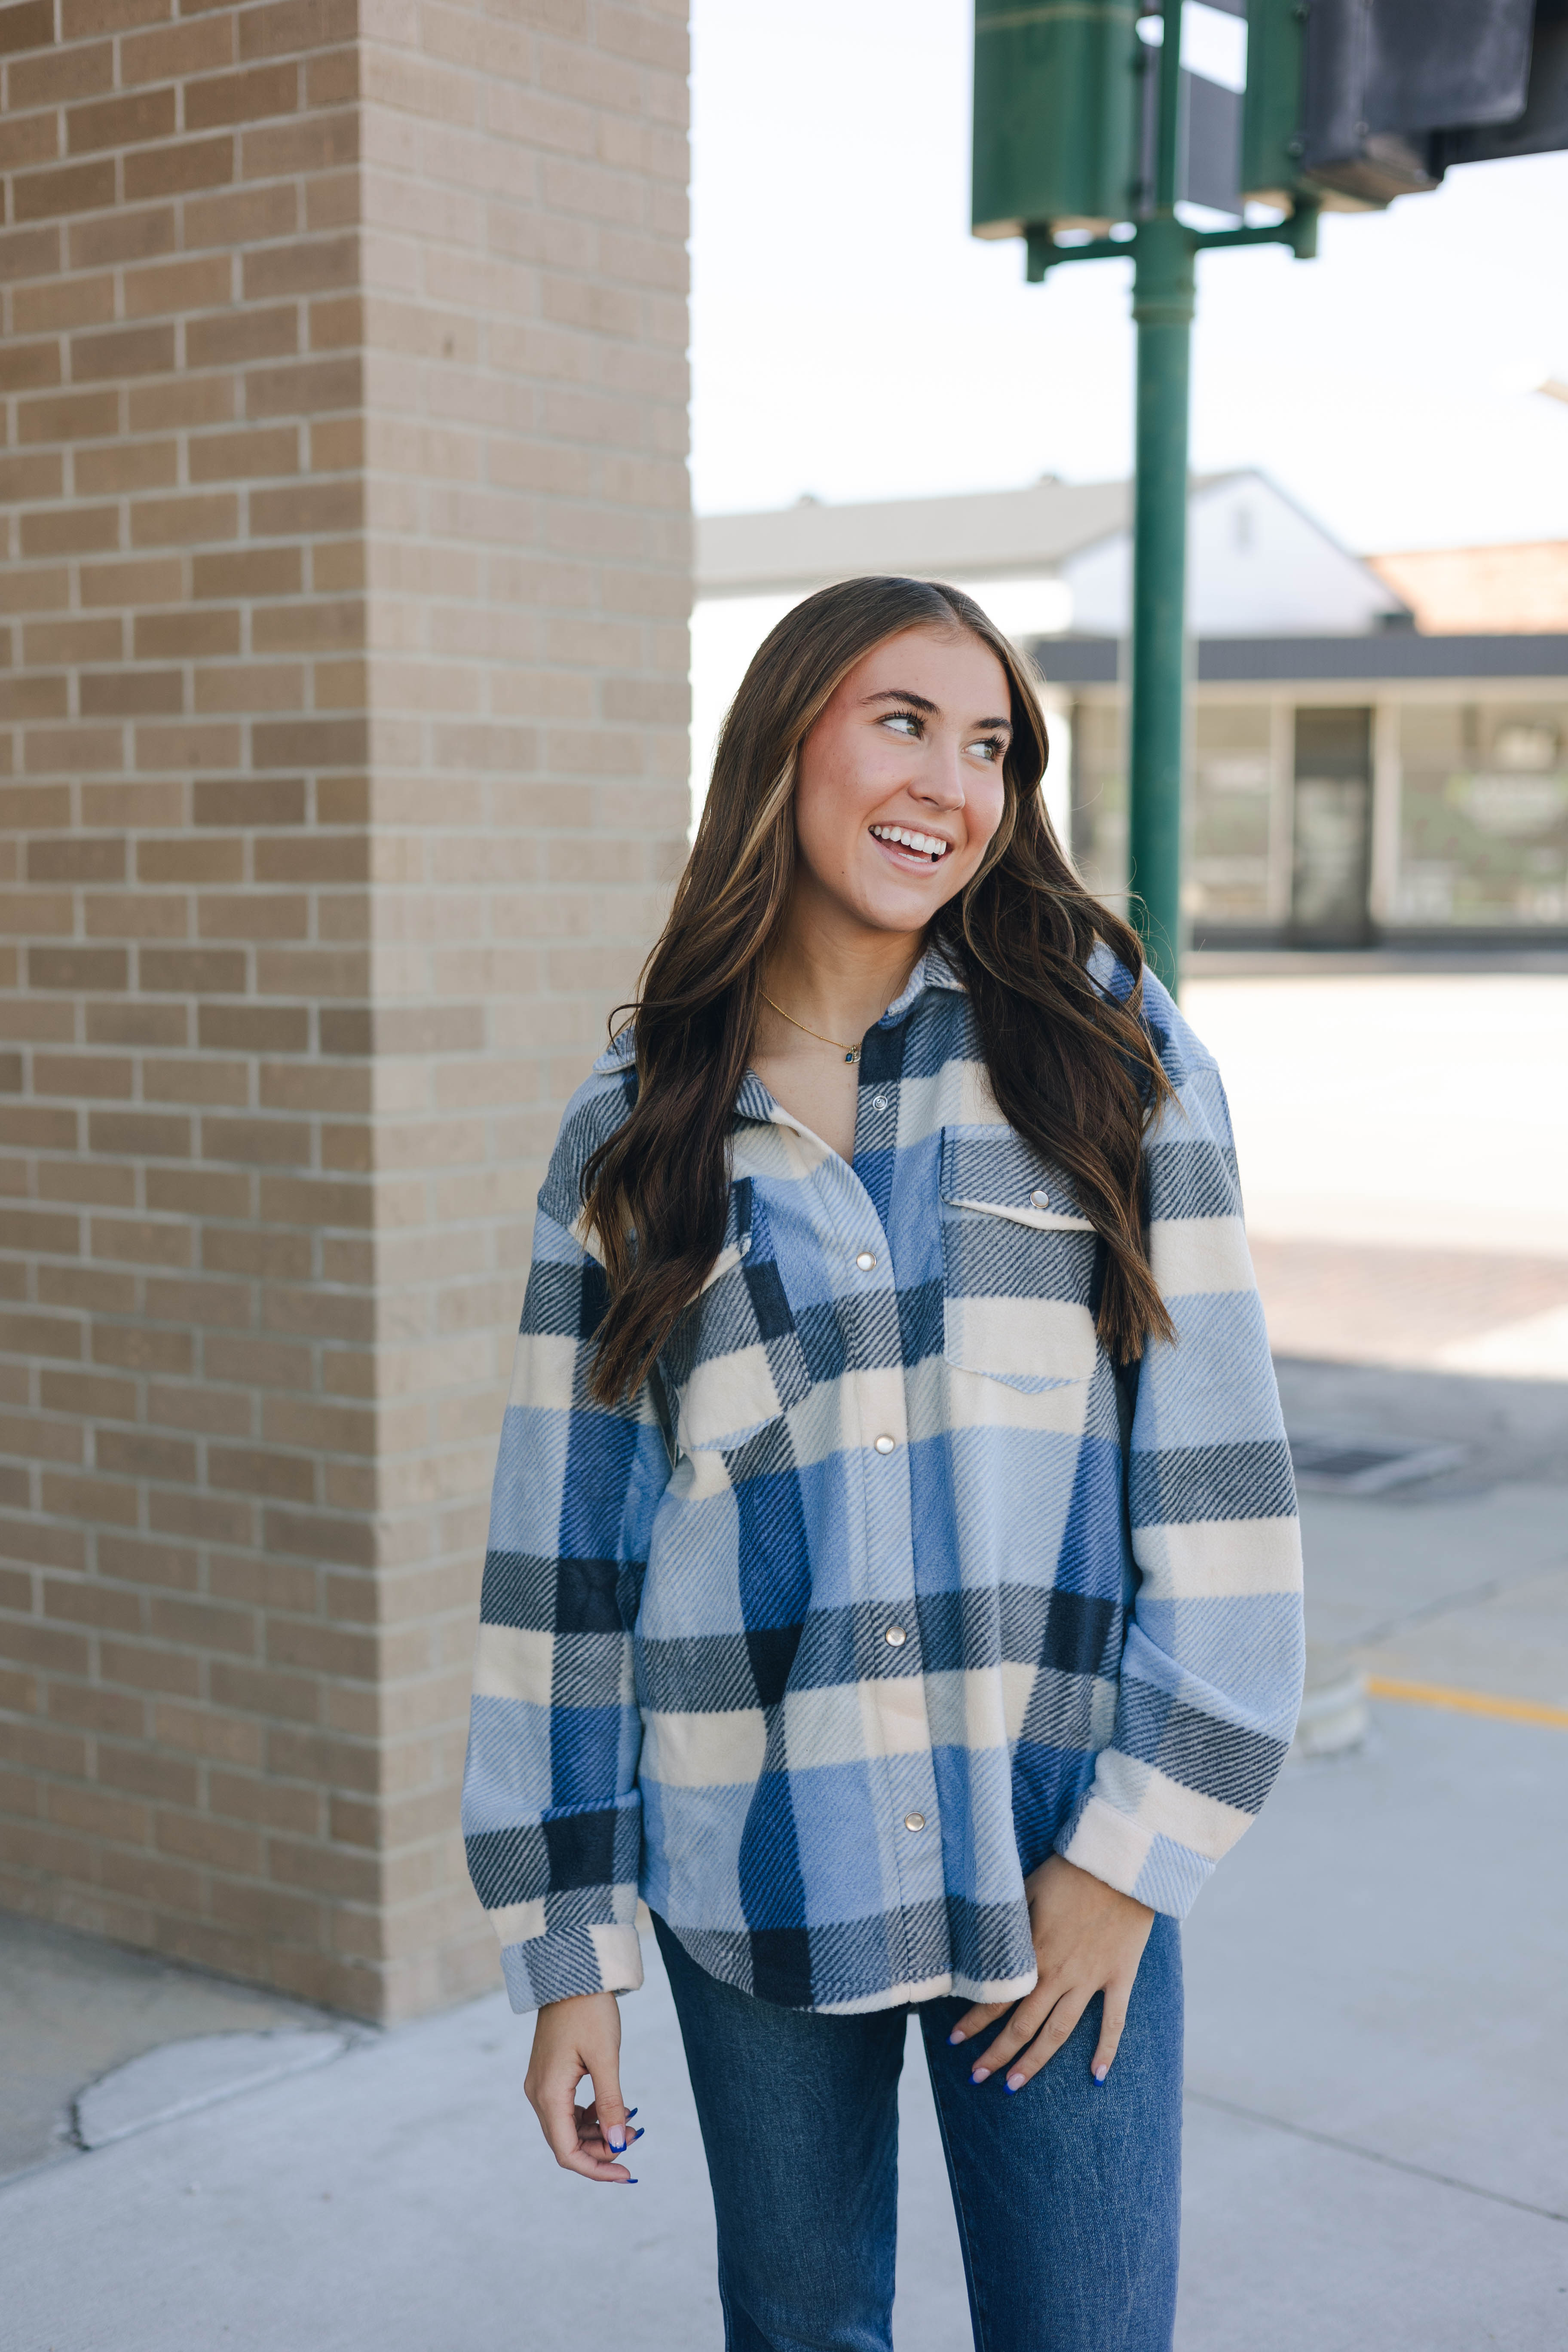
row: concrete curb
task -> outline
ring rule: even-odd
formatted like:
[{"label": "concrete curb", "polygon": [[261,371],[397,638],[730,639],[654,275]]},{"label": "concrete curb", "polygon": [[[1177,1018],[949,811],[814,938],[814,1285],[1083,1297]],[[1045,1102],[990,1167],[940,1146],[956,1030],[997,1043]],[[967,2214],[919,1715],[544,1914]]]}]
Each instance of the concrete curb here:
[{"label": "concrete curb", "polygon": [[1370,1722],[1365,1675],[1334,1646],[1308,1643],[1304,1695],[1293,1743],[1293,1753],[1309,1758],[1341,1754],[1360,1746],[1364,1741]]},{"label": "concrete curb", "polygon": [[98,2148],[337,2059],[347,2052],[356,2038],[347,2031],[280,2030],[205,2035],[166,2044],[119,2065],[87,2087],[71,2102],[72,2138],[84,2151]]}]

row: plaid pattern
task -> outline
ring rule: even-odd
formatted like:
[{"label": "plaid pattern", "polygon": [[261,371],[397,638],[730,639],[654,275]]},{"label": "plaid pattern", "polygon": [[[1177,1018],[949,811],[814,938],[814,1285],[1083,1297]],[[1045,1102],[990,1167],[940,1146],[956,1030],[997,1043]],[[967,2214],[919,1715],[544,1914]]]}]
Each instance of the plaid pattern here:
[{"label": "plaid pattern", "polygon": [[[606,1054],[569,1108],[544,1188],[494,1492],[464,1807],[472,1878],[497,1927],[514,2006],[641,1982],[635,1906],[639,1889],[709,1973],[775,2003],[847,2012],[940,1995],[1013,1998],[1036,1979],[1023,1878],[1051,1851],[1177,1916],[1263,1802],[1292,1737],[1302,1665],[1300,1546],[1289,1462],[1245,1235],[1226,1103],[1215,1067],[1152,975],[1144,1007],[1178,1100],[1147,1138],[1152,1264],[1179,1333],[1119,1380],[1093,1328],[1099,1244],[1065,1178],[1002,1123],[986,1082],[967,994],[931,955],[864,1044],[853,1170],[747,1080],[738,1100],[725,1245],[661,1360],[658,1383],[615,1412],[590,1402],[585,1383],[605,1282],[581,1234],[579,1171],[630,1106],[629,1041]],[[1095,974],[1110,989],[1128,982],[1107,958]]]}]

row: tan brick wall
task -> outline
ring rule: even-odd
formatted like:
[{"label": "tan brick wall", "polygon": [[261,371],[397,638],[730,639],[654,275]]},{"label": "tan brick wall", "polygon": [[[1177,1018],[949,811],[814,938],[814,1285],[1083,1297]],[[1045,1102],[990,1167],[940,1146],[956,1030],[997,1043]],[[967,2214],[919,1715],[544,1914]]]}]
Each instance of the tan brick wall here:
[{"label": "tan brick wall", "polygon": [[684,15],[657,0],[255,1],[17,0],[1,7],[5,562],[0,712],[0,1901],[377,2015],[406,2013],[490,1979],[494,1958],[462,1876],[453,1825],[485,1505],[541,1155],[658,919],[684,843],[687,597]]}]

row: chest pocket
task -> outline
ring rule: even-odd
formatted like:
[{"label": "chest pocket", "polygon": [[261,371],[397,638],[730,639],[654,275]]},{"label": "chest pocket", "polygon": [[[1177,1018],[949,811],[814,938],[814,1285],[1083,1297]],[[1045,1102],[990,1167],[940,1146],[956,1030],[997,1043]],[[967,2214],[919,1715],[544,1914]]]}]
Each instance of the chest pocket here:
[{"label": "chest pocket", "polygon": [[1032,1394],[1089,1380],[1097,1365],[1098,1345],[1091,1304],[1095,1286],[1096,1236],[1061,1175],[1005,1127],[944,1128],[942,1139],[941,1212],[943,1265],[943,1354],[949,1363]]},{"label": "chest pocket", "polygon": [[724,1245],[697,1296],[673,1332],[660,1360],[666,1390],[672,1401],[677,1448],[689,1452],[736,1449],[801,1401],[812,1387],[810,1371],[773,1251],[764,1211],[748,1177],[732,1185]]}]

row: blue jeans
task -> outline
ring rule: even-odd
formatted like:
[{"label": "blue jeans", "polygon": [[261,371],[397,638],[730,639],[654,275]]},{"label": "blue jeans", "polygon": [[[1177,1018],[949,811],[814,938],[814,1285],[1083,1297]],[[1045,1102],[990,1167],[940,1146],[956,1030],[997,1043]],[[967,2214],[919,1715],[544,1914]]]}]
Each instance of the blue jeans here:
[{"label": "blue jeans", "polygon": [[[1183,2012],[1179,1928],[1157,1915],[1139,1971],[1118,2056],[1103,2087],[1089,2073],[1102,2008],[1098,1995],[1059,2053],[1015,2095],[997,2075],[977,2088],[968,2078],[984,2037],[952,2048],[946,2036],[969,2003],[947,1997],[917,2005],[964,2260],[976,2352],[1169,2352],[1173,2322],[1178,2254]],[[777,2007],[721,1984],[699,1969],[658,1916],[654,1923],[674,1993],[712,2184],[718,2227],[719,2276],[729,2352],[890,2352],[896,2231],[898,2085],[906,2041],[906,2006],[843,2018]]]}]

